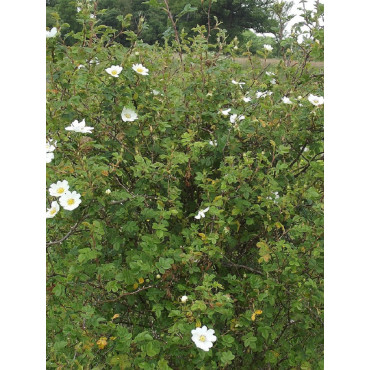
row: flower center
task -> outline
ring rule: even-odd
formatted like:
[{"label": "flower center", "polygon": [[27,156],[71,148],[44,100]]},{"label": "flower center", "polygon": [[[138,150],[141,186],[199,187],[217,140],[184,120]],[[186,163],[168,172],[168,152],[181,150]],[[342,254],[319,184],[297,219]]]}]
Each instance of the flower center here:
[{"label": "flower center", "polygon": [[53,207],[50,211],[51,216],[52,215],[56,213],[56,209],[54,208]]},{"label": "flower center", "polygon": [[69,205],[73,205],[75,202],[76,201],[72,198],[71,198],[67,200],[67,204]]},{"label": "flower center", "polygon": [[112,75],[116,75],[117,73],[116,69],[115,71],[114,69],[111,73]]},{"label": "flower center", "polygon": [[201,342],[205,342],[206,341],[206,337],[203,335],[202,334],[199,338],[199,339]]},{"label": "flower center", "polygon": [[143,68],[139,67],[138,69],[137,67],[137,72],[140,73],[142,73],[144,71]]},{"label": "flower center", "polygon": [[57,193],[60,194],[64,193],[65,191],[66,190],[62,187],[61,187],[57,189]]},{"label": "flower center", "polygon": [[124,114],[126,118],[131,118],[131,115],[128,113],[126,113]]},{"label": "flower center", "polygon": [[318,104],[316,103],[318,103],[320,102],[316,99],[315,98],[314,103]]}]

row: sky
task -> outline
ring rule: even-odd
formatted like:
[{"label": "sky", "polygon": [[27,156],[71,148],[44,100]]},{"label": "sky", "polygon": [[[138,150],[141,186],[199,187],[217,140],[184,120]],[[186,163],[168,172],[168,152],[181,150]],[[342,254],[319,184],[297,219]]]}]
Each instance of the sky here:
[{"label": "sky", "polygon": [[[294,5],[293,6],[291,12],[292,14],[296,14],[300,12],[298,9],[298,8],[303,6],[300,4],[300,0],[293,0]],[[313,10],[314,8],[314,3],[317,1],[315,0],[306,0],[306,4],[305,5],[307,10]],[[302,20],[302,17],[298,16],[296,16],[290,21],[288,26],[287,29],[290,30],[291,26],[296,23]],[[324,0],[320,0],[321,5],[322,4],[326,4]]]},{"label": "sky", "polygon": [[[300,3],[301,0],[291,0],[294,4],[290,13],[293,14],[298,14],[301,12],[297,9],[303,6]],[[298,15],[296,15],[288,24],[286,30],[288,32],[290,32],[291,27],[296,23],[300,22],[303,18]],[[307,10],[313,10],[314,8],[314,4],[317,0],[306,0],[306,4],[305,5]],[[270,33],[264,33],[264,34],[254,32],[258,35],[261,35],[274,37],[274,35]],[[325,0],[320,0],[320,4],[325,4]]]}]

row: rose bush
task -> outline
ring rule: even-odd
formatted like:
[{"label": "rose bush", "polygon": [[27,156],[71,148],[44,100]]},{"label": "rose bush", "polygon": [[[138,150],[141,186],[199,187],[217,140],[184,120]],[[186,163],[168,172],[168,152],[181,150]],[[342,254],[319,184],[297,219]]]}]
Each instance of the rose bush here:
[{"label": "rose bush", "polygon": [[[81,14],[82,32],[68,34],[76,43],[68,47],[58,33],[47,39],[47,138],[58,143],[47,166],[47,188],[64,180],[79,197],[77,208],[59,210],[58,199],[47,193],[47,236],[47,368],[70,369],[315,369],[323,367],[323,102],[323,79],[309,63],[309,54],[314,42],[309,41],[291,57],[298,62],[271,67],[252,56],[246,68],[232,61],[232,46],[226,42],[224,31],[218,29],[218,44],[208,45],[206,27],[198,26],[196,38],[180,33],[181,55],[178,41],[163,46],[143,44],[132,31],[114,31]],[[192,332],[204,326],[212,328],[217,340],[207,352],[192,342]],[[114,35],[125,34],[131,46],[127,48],[114,42]],[[266,72],[274,72],[275,84]],[[81,121],[87,124],[71,131]],[[121,18],[123,28],[130,20]]]}]

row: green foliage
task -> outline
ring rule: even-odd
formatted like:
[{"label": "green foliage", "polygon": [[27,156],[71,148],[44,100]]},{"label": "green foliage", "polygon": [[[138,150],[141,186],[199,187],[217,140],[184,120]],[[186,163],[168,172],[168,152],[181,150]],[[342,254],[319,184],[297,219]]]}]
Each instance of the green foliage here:
[{"label": "green foliage", "polygon": [[[172,0],[168,2],[179,30],[192,34],[192,29],[198,25],[210,23],[211,39],[215,42],[216,32],[212,32],[217,23],[215,17],[220,21],[228,32],[230,39],[240,35],[246,29],[253,28],[260,32],[269,32],[276,22],[270,18],[269,7],[273,0],[211,0],[207,1],[199,0]],[[164,9],[165,5],[164,0],[100,0],[94,5],[95,1],[81,0],[54,0],[47,4],[47,13],[58,11],[63,23],[68,23],[74,32],[81,31],[78,19],[84,12],[88,15],[97,11],[107,10],[97,15],[98,23],[118,29],[120,26],[116,16],[132,14],[135,21],[132,23],[131,30],[136,32],[136,25],[141,17],[145,17],[145,28],[139,33],[144,42],[151,44],[159,41],[162,45],[166,37],[173,36],[170,22]],[[115,41],[128,46],[129,44],[125,38],[119,35]],[[82,8],[81,14],[77,15],[77,5]],[[51,25],[48,17],[47,26]]]},{"label": "green foliage", "polygon": [[270,45],[274,48],[272,53],[271,56],[275,56],[277,48],[277,45],[274,37],[269,36],[257,35],[252,31],[248,30],[245,30],[241,35],[240,39],[243,44],[249,44],[249,51],[253,53],[253,54],[257,54],[257,52],[263,49],[263,45],[266,44]]},{"label": "green foliage", "polygon": [[[131,16],[120,19],[120,32],[81,15],[81,32],[70,32],[67,37],[75,42],[69,47],[59,37],[47,39],[47,136],[57,141],[54,158],[47,168],[47,186],[66,179],[71,188],[81,194],[81,204],[73,211],[61,210],[47,222],[47,324],[47,368],[106,369],[203,369],[323,368],[323,106],[315,106],[306,99],[309,94],[323,95],[323,80],[309,64],[309,55],[296,53],[297,63],[287,66],[282,62],[273,70],[277,83],[272,86],[264,64],[252,56],[248,67],[242,67],[225,55],[233,46],[225,42],[223,30],[217,29],[217,43],[207,44],[207,27],[193,29],[194,36],[181,35],[182,58],[167,41],[163,46],[145,44],[125,28]],[[208,353],[197,348],[191,339],[191,330],[203,325],[214,329],[217,340]],[[75,119],[95,128],[90,135],[64,130]],[[139,116],[134,122],[124,122],[121,117],[122,107],[132,107]],[[219,111],[227,108],[246,117],[233,123]],[[113,77],[104,70],[113,64],[124,67],[118,78]],[[132,70],[133,63],[141,63],[150,70],[147,77]],[[256,91],[272,90],[272,95],[256,99]],[[113,39],[119,34],[124,35],[127,48]],[[198,210],[208,208],[204,218],[195,219]],[[293,104],[283,104],[282,96],[289,96]],[[231,83],[232,79],[245,82],[241,87]],[[253,100],[247,103],[242,99],[247,93]],[[187,302],[180,302],[183,295],[189,296]],[[217,146],[209,145],[210,140],[217,140]],[[48,206],[54,198],[47,194]]]}]

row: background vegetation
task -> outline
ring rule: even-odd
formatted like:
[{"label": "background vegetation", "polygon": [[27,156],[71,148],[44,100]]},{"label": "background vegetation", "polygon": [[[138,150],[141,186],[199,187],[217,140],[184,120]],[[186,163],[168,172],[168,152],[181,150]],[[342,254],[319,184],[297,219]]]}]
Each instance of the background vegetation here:
[{"label": "background vegetation", "polygon": [[[120,1],[82,4],[82,10],[76,15],[75,2],[50,2],[49,7],[59,7],[59,13],[49,16],[49,25],[59,29],[56,37],[47,39],[47,136],[57,142],[54,159],[47,165],[47,186],[66,179],[71,188],[81,194],[81,204],[73,211],[61,210],[47,222],[47,369],[321,369],[323,363],[323,106],[311,104],[308,94],[323,95],[323,77],[309,62],[323,56],[323,30],[317,21],[322,15],[322,6],[304,16],[312,37],[298,44],[299,24],[278,65],[270,68],[264,61],[270,54],[254,42],[237,43],[216,20],[181,32],[181,19],[189,14],[189,20],[202,15],[192,11],[176,18],[183,4],[172,14],[175,25],[158,43],[149,39],[151,32],[139,13],[142,2],[130,2],[132,15],[99,10],[100,4],[126,6]],[[191,330],[203,325],[214,329],[217,340],[209,352],[201,351],[191,340]],[[64,130],[76,119],[94,128],[90,135]],[[145,18],[149,22],[151,13],[161,26],[169,13],[152,6]],[[139,116],[134,122],[123,122],[121,114],[123,107],[131,107]],[[249,63],[245,67],[232,61],[240,48]],[[116,79],[104,71],[113,65],[121,65],[122,71]],[[137,74],[131,67],[140,62],[150,71],[148,76]],[[103,17],[114,19],[116,29],[103,23]],[[210,210],[199,220],[194,216],[207,206]],[[271,95],[257,98],[256,93],[271,91]],[[291,104],[284,104],[282,97],[289,97]],[[48,206],[56,199],[48,194]],[[228,117],[220,112],[231,107]],[[185,303],[179,300],[184,294],[189,298]],[[238,115],[234,123],[230,118],[232,114]]]},{"label": "background vegetation", "polygon": [[[293,16],[291,12],[293,1],[257,0],[220,0],[216,1],[202,0],[170,0],[169,6],[175,20],[177,29],[193,36],[194,34],[193,28],[200,24],[212,28],[219,22],[227,32],[229,42],[236,37],[240,43],[244,44],[249,41],[253,41],[253,45],[250,50],[254,53],[264,44],[271,44],[274,48],[271,56],[281,57],[287,49],[293,47],[294,43],[287,33],[286,26]],[[109,26],[118,30],[122,25],[116,17],[131,14],[131,22],[128,28],[133,31],[137,31],[138,24],[144,20],[144,24],[139,35],[142,41],[149,44],[158,43],[163,46],[165,40],[174,36],[174,31],[163,1],[157,0],[101,0],[94,2],[87,0],[47,0],[46,14],[47,16],[46,25],[51,28],[54,24],[53,14],[58,13],[61,23],[67,23],[70,27],[62,31],[64,35],[69,31],[77,32],[82,30],[83,25],[77,18],[78,8],[93,14],[97,17],[97,24]],[[119,35],[115,41],[129,47],[129,42],[123,35]],[[210,36],[210,41],[215,42],[216,33],[212,32]],[[68,45],[73,43],[73,39],[67,37],[65,41]],[[235,53],[241,55],[243,51],[235,49]],[[269,33],[271,36],[263,36],[262,33]],[[260,33],[257,37],[256,32]]]}]

